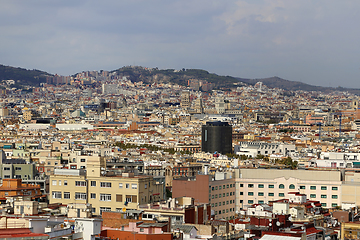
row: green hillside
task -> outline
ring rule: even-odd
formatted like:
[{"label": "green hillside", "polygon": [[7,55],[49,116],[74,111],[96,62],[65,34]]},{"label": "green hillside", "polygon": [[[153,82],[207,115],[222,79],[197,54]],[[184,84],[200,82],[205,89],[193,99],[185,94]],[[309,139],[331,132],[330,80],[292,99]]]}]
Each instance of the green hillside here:
[{"label": "green hillside", "polygon": [[129,76],[130,80],[135,82],[142,81],[146,83],[163,82],[167,82],[176,83],[180,85],[187,85],[190,79],[204,80],[210,83],[214,84],[214,88],[216,89],[233,87],[235,82],[236,83],[240,82],[236,78],[229,76],[221,76],[214,74],[208,72],[208,71],[197,69],[183,69],[179,71],[172,69],[160,70],[156,68],[154,69],[149,69],[141,67],[123,67],[116,70],[112,71],[117,73],[118,75]]},{"label": "green hillside", "polygon": [[45,72],[38,70],[29,70],[22,68],[17,68],[9,66],[1,65],[0,66],[0,81],[3,80],[14,80],[18,83],[16,84],[27,85],[37,86],[42,82],[46,82],[46,76],[52,75]]}]

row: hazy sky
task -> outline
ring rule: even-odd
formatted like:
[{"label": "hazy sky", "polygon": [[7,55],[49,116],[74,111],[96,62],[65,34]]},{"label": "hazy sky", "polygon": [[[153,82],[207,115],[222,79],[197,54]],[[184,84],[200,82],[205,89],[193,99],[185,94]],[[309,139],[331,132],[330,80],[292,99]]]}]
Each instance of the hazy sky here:
[{"label": "hazy sky", "polygon": [[0,64],[43,70],[55,74],[68,75],[87,70],[113,70],[126,65],[179,69],[184,68],[197,68],[221,75],[228,75],[247,78],[260,78],[277,76],[290,80],[331,87],[339,86],[360,88],[360,31],[358,25],[360,21],[360,1],[355,0],[230,0],[89,0],[0,0]]}]

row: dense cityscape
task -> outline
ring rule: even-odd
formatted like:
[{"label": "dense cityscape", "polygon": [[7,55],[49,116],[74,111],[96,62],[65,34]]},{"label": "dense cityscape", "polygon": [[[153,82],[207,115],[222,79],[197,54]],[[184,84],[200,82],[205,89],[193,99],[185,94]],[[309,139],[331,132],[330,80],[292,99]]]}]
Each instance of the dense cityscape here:
[{"label": "dense cityscape", "polygon": [[[47,76],[46,81],[37,86],[17,86],[17,80],[8,79],[1,82],[0,117],[1,178],[0,195],[2,216],[0,220],[0,238],[35,239],[260,239],[357,239],[360,235],[359,211],[360,199],[360,137],[359,133],[360,121],[359,97],[348,92],[290,91],[279,88],[270,88],[261,82],[252,85],[239,82],[226,89],[215,88],[215,84],[201,79],[190,78],[184,86],[164,80],[147,82],[130,80],[130,76],[116,71],[85,71],[72,76]],[[155,75],[152,80],[158,80],[160,76]],[[150,72],[153,68],[141,68]]]}]

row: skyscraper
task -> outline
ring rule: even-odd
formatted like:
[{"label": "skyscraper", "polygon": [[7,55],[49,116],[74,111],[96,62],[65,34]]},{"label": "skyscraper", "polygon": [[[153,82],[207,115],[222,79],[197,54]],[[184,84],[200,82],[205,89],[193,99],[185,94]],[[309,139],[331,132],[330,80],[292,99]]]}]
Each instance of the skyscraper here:
[{"label": "skyscraper", "polygon": [[216,152],[224,154],[233,152],[232,151],[232,126],[228,124],[230,123],[224,122],[207,122],[206,125],[202,125],[202,151],[207,152],[213,153]]}]

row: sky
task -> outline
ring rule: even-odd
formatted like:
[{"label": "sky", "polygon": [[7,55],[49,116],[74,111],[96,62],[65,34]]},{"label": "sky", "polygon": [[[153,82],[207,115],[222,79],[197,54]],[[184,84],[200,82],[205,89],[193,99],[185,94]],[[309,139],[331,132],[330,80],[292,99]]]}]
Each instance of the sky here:
[{"label": "sky", "polygon": [[347,87],[360,88],[360,32],[358,26],[360,22],[360,0],[223,0],[54,0],[0,0],[0,64],[11,66],[42,70],[53,74],[68,75],[89,70],[114,70],[124,66],[134,65],[164,69],[203,69],[215,74],[254,79],[276,76],[289,80],[327,87]]}]

